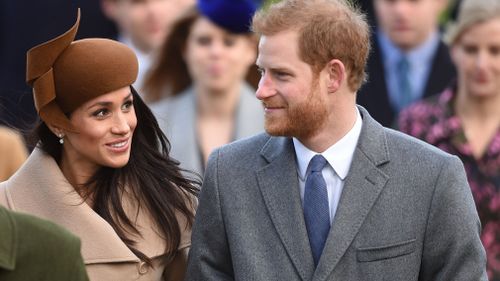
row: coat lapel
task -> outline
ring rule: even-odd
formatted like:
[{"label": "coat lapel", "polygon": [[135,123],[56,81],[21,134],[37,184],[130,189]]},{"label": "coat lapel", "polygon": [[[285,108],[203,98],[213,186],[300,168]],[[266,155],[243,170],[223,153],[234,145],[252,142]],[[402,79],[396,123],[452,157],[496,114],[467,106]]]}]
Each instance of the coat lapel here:
[{"label": "coat lapel", "polygon": [[351,168],[347,177],[333,224],[328,237],[319,263],[313,279],[314,281],[326,280],[350,246],[364,221],[388,180],[388,176],[381,171],[378,166],[388,162],[389,158],[385,136],[383,127],[371,118],[364,108],[359,107],[363,120],[363,127],[353,159]]},{"label": "coat lapel", "polygon": [[292,262],[303,280],[310,280],[314,271],[314,265],[304,220],[300,197],[293,144],[291,140],[287,138],[277,138],[271,137],[262,150],[261,155],[270,163],[257,172],[258,183],[271,219],[286,250]]},{"label": "coat lapel", "polygon": [[[68,182],[53,159],[40,150],[36,148],[19,171],[8,181],[4,183],[8,206],[14,210],[33,214],[54,222],[64,227],[79,237],[82,242],[82,255],[86,264],[113,262],[138,262],[139,260],[119,237],[110,225],[87,205]],[[130,207],[124,211],[133,214],[137,214],[138,227],[143,233],[144,239],[137,238],[139,250],[151,257],[163,254],[165,248],[157,245],[165,245],[158,236],[152,234],[154,230],[145,228],[149,221],[143,223],[147,215],[137,211],[134,207],[134,203],[126,201],[124,207]],[[149,241],[141,241],[147,238]]]}]

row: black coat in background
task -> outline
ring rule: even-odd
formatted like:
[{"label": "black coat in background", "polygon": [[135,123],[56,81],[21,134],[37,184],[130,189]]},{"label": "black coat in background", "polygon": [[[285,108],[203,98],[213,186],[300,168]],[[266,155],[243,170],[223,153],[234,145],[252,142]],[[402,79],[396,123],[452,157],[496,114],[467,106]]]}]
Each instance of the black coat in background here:
[{"label": "black coat in background", "polygon": [[[366,84],[362,86],[357,95],[357,103],[367,109],[371,116],[384,126],[393,127],[396,114],[390,104],[382,58],[381,49],[375,34],[372,39],[372,50],[369,57],[367,66],[368,80]],[[427,82],[424,88],[423,98],[440,93],[456,76],[456,71],[449,54],[448,48],[441,40],[434,57]]]}]

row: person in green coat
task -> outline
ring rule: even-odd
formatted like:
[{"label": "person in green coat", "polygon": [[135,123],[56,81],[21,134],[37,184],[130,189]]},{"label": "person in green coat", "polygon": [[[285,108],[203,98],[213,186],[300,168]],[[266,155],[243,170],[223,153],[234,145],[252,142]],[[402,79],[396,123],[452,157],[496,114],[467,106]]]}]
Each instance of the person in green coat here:
[{"label": "person in green coat", "polygon": [[0,206],[0,280],[5,281],[26,280],[49,281],[56,281],[60,280],[69,281],[88,281],[86,270],[80,252],[80,240],[75,236],[61,227],[48,221],[25,214],[10,211]]}]

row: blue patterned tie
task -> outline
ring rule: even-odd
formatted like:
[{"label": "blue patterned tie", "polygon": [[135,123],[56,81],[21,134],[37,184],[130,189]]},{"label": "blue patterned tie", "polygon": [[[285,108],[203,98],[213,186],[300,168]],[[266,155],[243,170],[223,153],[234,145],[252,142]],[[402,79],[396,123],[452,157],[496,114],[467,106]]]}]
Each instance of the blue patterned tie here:
[{"label": "blue patterned tie", "polygon": [[317,265],[321,256],[330,228],[330,222],[328,196],[326,187],[326,183],[321,172],[327,162],[325,158],[318,154],[313,157],[309,164],[310,172],[305,184],[304,203],[304,216],[310,244],[315,265]]},{"label": "blue patterned tie", "polygon": [[406,56],[402,56],[400,60],[398,61],[397,66],[398,79],[399,93],[400,97],[401,97],[398,110],[400,110],[412,103],[413,100],[409,74],[410,74],[410,64]]}]

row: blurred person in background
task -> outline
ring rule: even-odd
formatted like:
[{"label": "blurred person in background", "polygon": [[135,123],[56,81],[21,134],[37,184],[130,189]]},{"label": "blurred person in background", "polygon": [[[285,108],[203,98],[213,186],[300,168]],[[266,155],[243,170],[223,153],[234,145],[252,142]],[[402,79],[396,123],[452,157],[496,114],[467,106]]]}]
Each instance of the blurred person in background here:
[{"label": "blurred person in background", "polygon": [[250,0],[237,1],[227,0],[200,0],[196,8],[189,11],[174,26],[161,52],[158,62],[145,84],[145,100],[155,103],[150,106],[158,119],[162,129],[169,139],[172,147],[171,156],[180,161],[182,167],[203,174],[205,164],[211,151],[215,148],[232,141],[264,131],[264,116],[262,106],[255,96],[255,90],[244,80],[256,58],[257,41],[249,28],[252,17],[258,5]]},{"label": "blurred person in background", "polygon": [[161,131],[155,118],[131,85],[137,77],[138,61],[132,50],[125,45],[114,40],[94,38],[74,41],[80,18],[78,13],[78,19],[72,28],[63,34],[28,51],[26,80],[33,88],[36,108],[41,120],[36,129],[38,144],[22,167],[8,180],[0,184],[0,204],[14,210],[32,214],[57,223],[77,235],[82,241],[82,254],[90,280],[182,280],[184,273],[190,241],[191,225],[194,217],[194,197],[198,189],[198,183],[184,178],[175,161],[168,156],[168,141]]},{"label": "blurred person in background", "polygon": [[157,52],[160,48],[169,32],[171,26],[182,13],[188,8],[195,4],[195,0],[101,0],[103,10],[106,15],[117,24],[118,30],[118,40],[133,49],[137,56],[139,61],[139,72],[137,80],[134,84],[134,87],[140,90],[143,84],[143,80],[153,61]]},{"label": "blurred person in background", "polygon": [[21,135],[14,130],[0,125],[0,182],[7,180],[11,175],[15,173],[18,168],[23,164],[27,157],[27,150],[23,139]]},{"label": "blurred person in background", "polygon": [[460,157],[464,164],[483,228],[481,236],[488,258],[488,273],[491,280],[500,280],[500,0],[463,0],[460,8],[457,22],[449,27],[446,38],[450,46],[451,56],[457,68],[458,75],[456,81],[440,94],[417,103],[402,111],[399,117],[398,124],[401,131],[417,137],[446,151]]},{"label": "blurred person in background", "polygon": [[438,26],[440,13],[444,10],[447,4],[447,0],[372,0],[378,25],[372,37],[372,50],[367,64],[368,82],[358,91],[357,102],[366,108],[375,119],[385,126],[393,126],[398,112],[403,108],[420,99],[437,93],[443,90],[455,75],[455,71],[446,46],[442,41]]}]

